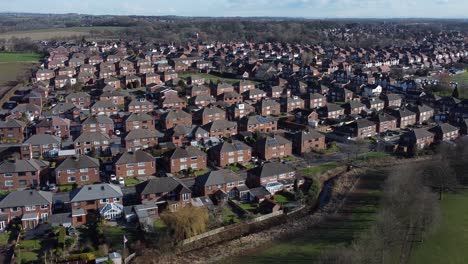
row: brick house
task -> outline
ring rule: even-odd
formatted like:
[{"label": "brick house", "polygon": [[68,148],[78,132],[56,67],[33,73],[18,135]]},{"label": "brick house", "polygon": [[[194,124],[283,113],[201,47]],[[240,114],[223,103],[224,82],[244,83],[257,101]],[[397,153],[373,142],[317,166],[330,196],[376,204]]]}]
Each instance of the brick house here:
[{"label": "brick house", "polygon": [[380,111],[384,109],[385,105],[384,101],[378,98],[374,97],[370,98],[365,98],[362,100],[362,104],[363,102],[366,106],[368,110],[369,109],[376,111]]},{"label": "brick house", "polygon": [[293,97],[288,96],[286,97],[281,97],[280,99],[281,111],[286,113],[291,112],[296,109],[300,108],[304,108],[304,100],[296,96],[291,96]]},{"label": "brick house", "polygon": [[397,129],[397,122],[396,118],[388,114],[384,113],[380,113],[370,118],[370,120],[374,122],[376,125],[376,132],[379,133],[384,133],[387,131],[393,131]]},{"label": "brick house", "polygon": [[434,134],[423,128],[418,128],[410,131],[402,135],[400,139],[400,145],[406,148],[408,152],[413,152],[420,149],[423,149],[433,144],[435,139]]},{"label": "brick house", "polygon": [[214,165],[221,167],[225,167],[231,164],[238,164],[236,163],[243,164],[248,163],[251,159],[252,155],[252,151],[251,147],[240,141],[234,140],[231,142],[226,141],[213,147],[209,149],[208,154],[210,161],[212,161]]},{"label": "brick house", "polygon": [[226,120],[226,112],[223,110],[217,107],[213,106],[209,106],[203,108],[196,112],[195,113],[193,119],[198,122],[197,123],[201,125],[205,125],[211,122],[221,120]]},{"label": "brick house", "polygon": [[237,104],[233,104],[228,107],[227,106],[226,112],[227,118],[231,121],[233,121],[238,120],[255,112],[255,108],[251,105],[246,103],[239,103]]},{"label": "brick house", "polygon": [[260,139],[256,141],[254,146],[254,150],[258,157],[264,160],[269,160],[278,158],[278,159],[293,155],[292,154],[292,143],[288,140],[283,137],[278,135],[271,136],[273,137],[268,136]]},{"label": "brick house", "polygon": [[91,97],[88,93],[84,92],[73,92],[75,93],[70,93],[70,94],[66,96],[65,100],[67,103],[71,103],[75,105],[77,108],[81,110],[88,109],[91,104]]},{"label": "brick house", "polygon": [[158,140],[160,133],[155,129],[145,129],[141,128],[132,130],[126,135],[124,140],[125,142],[125,147],[128,152],[133,152],[139,150],[150,148],[155,146],[158,144]]},{"label": "brick house", "polygon": [[231,85],[226,83],[220,82],[222,83],[215,84],[211,84],[211,95],[215,96],[216,97],[224,93],[229,92],[234,92],[234,87]]},{"label": "brick house", "polygon": [[454,126],[447,123],[442,123],[428,130],[433,133],[434,133],[434,140],[435,142],[446,141],[451,141],[457,139],[459,136],[459,128]]},{"label": "brick house", "polygon": [[281,114],[281,106],[277,101],[269,99],[263,99],[255,104],[256,111],[259,115],[264,116],[271,116],[269,115],[277,116]]},{"label": "brick house", "polygon": [[132,113],[126,117],[125,120],[125,131],[128,132],[135,129],[154,129],[155,125],[153,117],[145,113]]},{"label": "brick house", "polygon": [[396,94],[385,94],[381,96],[381,99],[383,99],[385,106],[385,108],[392,107],[401,107],[402,103],[402,98],[400,95]]},{"label": "brick house", "polygon": [[293,133],[292,138],[292,144],[294,152],[300,155],[306,153],[316,150],[322,150],[326,149],[325,136],[313,129],[310,129],[306,131],[300,131]]},{"label": "brick house", "polygon": [[210,137],[224,138],[230,138],[231,136],[235,136],[238,132],[238,127],[236,122],[229,121],[225,120],[216,120],[214,121],[209,123],[203,126],[203,130],[204,129],[208,132]]},{"label": "brick house", "polygon": [[354,95],[355,94],[351,91],[345,88],[336,87],[332,87],[328,92],[328,100],[331,102],[348,102],[352,100]]},{"label": "brick house", "polygon": [[77,154],[82,155],[91,154],[95,153],[96,154],[105,154],[109,153],[110,149],[110,137],[106,134],[99,132],[84,132],[86,133],[81,133],[79,137],[75,139],[74,144],[75,149]]},{"label": "brick house", "polygon": [[118,106],[120,106],[124,105],[125,101],[125,97],[121,91],[117,90],[112,90],[114,91],[106,91],[102,93],[99,97],[99,101],[109,101]]},{"label": "brick house", "polygon": [[47,157],[56,157],[58,154],[58,152],[61,148],[61,138],[56,136],[45,134],[36,134],[27,139],[27,140],[23,143],[30,146],[30,151],[34,158]]},{"label": "brick house", "polygon": [[166,156],[166,165],[170,173],[174,173],[186,170],[190,168],[194,170],[207,169],[207,157],[206,153],[202,151],[197,148],[190,146],[185,147],[179,147],[173,150],[170,154]]},{"label": "brick house", "polygon": [[81,127],[81,133],[87,133],[98,132],[110,135],[114,130],[114,123],[112,119],[107,116],[103,115],[98,115],[96,116],[91,116],[84,120]]},{"label": "brick house", "polygon": [[245,174],[237,174],[229,170],[223,169],[212,171],[197,177],[194,184],[197,194],[201,196],[212,196],[219,191],[221,191],[226,194],[231,198],[236,197],[236,187],[245,186],[246,176]]},{"label": "brick house", "polygon": [[61,139],[66,139],[70,137],[70,120],[68,119],[57,117],[50,117],[52,118],[48,118],[44,119],[36,125],[36,134],[49,134],[57,136],[63,138]]},{"label": "brick house", "polygon": [[416,113],[415,113],[410,110],[406,108],[402,108],[404,109],[393,109],[389,110],[389,113],[397,119],[397,127],[400,128],[406,128],[406,127],[411,125],[415,125],[417,120],[416,115]]},{"label": "brick house", "polygon": [[192,125],[192,115],[182,110],[169,110],[162,116],[161,121],[161,123],[163,128],[168,129],[175,127],[177,125],[183,125],[188,126]]},{"label": "brick house", "polygon": [[123,194],[120,186],[112,184],[101,184],[87,185],[75,190],[70,193],[70,199],[72,211],[72,226],[80,226],[95,221],[99,215],[106,220],[116,220],[122,216],[123,208]]},{"label": "brick house", "polygon": [[366,106],[360,102],[358,101],[353,101],[355,100],[351,101],[350,101],[343,105],[344,110],[346,115],[357,115],[361,113],[362,111],[366,109]]},{"label": "brick house", "polygon": [[247,184],[249,188],[253,188],[261,186],[265,187],[269,192],[273,194],[284,189],[291,189],[294,185],[294,181],[298,180],[298,186],[301,185],[303,180],[297,179],[296,178],[295,170],[287,165],[279,162],[267,162],[248,173],[247,180]]},{"label": "brick house", "polygon": [[10,190],[22,188],[37,187],[40,183],[41,172],[45,172],[49,166],[48,162],[42,160],[30,159],[24,159],[22,160],[5,160],[0,163],[0,189],[6,190]]},{"label": "brick house", "polygon": [[58,185],[70,184],[74,184],[81,185],[90,184],[100,182],[100,164],[98,159],[84,155],[77,157],[70,157],[66,159],[56,167],[55,172],[55,178]]},{"label": "brick house", "polygon": [[91,108],[91,114],[94,115],[105,115],[111,117],[109,116],[117,115],[119,111],[119,107],[115,104],[110,101],[98,101],[92,105]]},{"label": "brick house", "polygon": [[207,86],[203,84],[194,84],[196,85],[189,86],[186,90],[186,95],[192,97],[204,95],[205,96],[210,96],[211,94],[210,88]]},{"label": "brick house", "polygon": [[190,99],[190,105],[191,105],[199,107],[206,107],[212,104],[216,103],[216,99],[210,95],[198,95],[191,98]]},{"label": "brick house", "polygon": [[118,158],[115,163],[115,173],[117,177],[124,177],[122,178],[131,177],[145,177],[156,174],[156,165],[155,158],[148,153],[141,150],[138,150],[134,152],[128,152],[121,154]]},{"label": "brick house", "polygon": [[277,130],[277,119],[270,117],[264,117],[256,115],[254,116],[247,116],[242,118],[239,122],[239,130],[242,131],[246,131],[253,132],[258,131],[260,132],[269,133]]},{"label": "brick house", "polygon": [[341,107],[341,106],[331,103],[327,103],[326,106],[319,109],[319,114],[321,118],[334,119],[338,119],[342,116],[344,115],[344,108]]},{"label": "brick house", "polygon": [[267,93],[264,91],[260,89],[256,88],[252,89],[251,89],[242,93],[244,101],[245,100],[250,100],[255,102],[258,101],[262,100],[262,99],[267,97]]},{"label": "brick house", "polygon": [[434,109],[426,105],[416,105],[408,108],[413,112],[416,113],[416,120],[418,124],[421,124],[429,120],[434,117]]},{"label": "brick house", "polygon": [[192,197],[192,192],[188,186],[183,183],[180,179],[173,177],[163,177],[149,180],[139,184],[136,187],[137,198],[141,203],[154,202],[158,203],[158,207],[163,206],[167,208],[172,212],[176,211],[180,208],[190,204]]},{"label": "brick house", "polygon": [[177,96],[172,95],[170,96],[166,96],[161,100],[159,101],[159,105],[160,107],[165,109],[169,108],[176,109],[182,109],[186,107],[187,106],[187,102]]},{"label": "brick house", "polygon": [[146,113],[151,112],[154,110],[154,106],[153,103],[149,102],[145,99],[135,99],[130,102],[127,107],[129,113]]},{"label": "brick house", "polygon": [[343,126],[341,131],[346,135],[352,138],[363,139],[370,137],[372,137],[376,135],[377,127],[375,123],[369,120],[365,119],[357,119],[357,120],[349,124]]},{"label": "brick house", "polygon": [[4,121],[0,121],[0,140],[5,143],[8,142],[14,143],[13,142],[19,143],[24,141],[24,134],[26,126],[27,125],[23,122],[15,119],[11,119]]},{"label": "brick house", "polygon": [[8,194],[5,198],[0,201],[0,230],[4,231],[11,221],[17,219],[21,221],[23,229],[34,229],[40,223],[46,222],[52,213],[52,193],[48,192],[32,190],[23,190],[19,191],[15,191]]},{"label": "brick house", "polygon": [[309,93],[305,101],[305,107],[310,108],[308,109],[324,107],[326,105],[327,101],[326,97],[318,93]]},{"label": "brick house", "polygon": [[228,105],[236,104],[238,103],[242,103],[243,101],[243,96],[234,91],[227,91],[229,92],[225,92],[220,95],[217,96],[217,100],[223,102]]},{"label": "brick house", "polygon": [[255,84],[249,81],[243,80],[240,81],[234,84],[235,91],[240,94],[242,94],[247,91],[254,89],[255,89]]}]

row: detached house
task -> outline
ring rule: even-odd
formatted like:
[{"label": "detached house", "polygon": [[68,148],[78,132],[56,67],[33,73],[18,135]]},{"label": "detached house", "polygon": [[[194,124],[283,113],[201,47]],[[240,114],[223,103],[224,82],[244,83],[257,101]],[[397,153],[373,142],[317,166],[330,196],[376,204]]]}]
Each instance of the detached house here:
[{"label": "detached house", "polygon": [[223,167],[227,166],[227,165],[239,163],[240,164],[248,163],[251,159],[252,155],[251,147],[240,141],[235,140],[231,142],[226,141],[213,147],[209,149],[208,156],[209,154],[210,159],[216,166]]},{"label": "detached house", "polygon": [[194,170],[206,169],[207,165],[207,157],[206,153],[202,151],[197,148],[190,146],[188,146],[183,148],[179,147],[172,151],[167,157],[167,163],[169,172],[172,173],[179,172],[190,168]]},{"label": "detached house", "polygon": [[398,109],[390,110],[390,114],[396,118],[397,120],[397,127],[400,128],[405,128],[408,126],[415,125],[416,123],[417,118],[416,117],[416,113],[413,112],[406,108],[402,108],[404,109]]},{"label": "detached house", "polygon": [[426,105],[416,105],[412,107],[410,107],[411,111],[415,112],[416,114],[416,120],[418,124],[421,124],[425,122],[434,117],[434,109]]},{"label": "detached house", "polygon": [[397,128],[397,122],[396,118],[388,114],[384,113],[380,113],[369,119],[372,121],[376,124],[376,132],[379,133],[385,133],[386,131],[390,131],[398,129]]},{"label": "detached house", "polygon": [[414,152],[414,151],[419,149],[423,149],[433,144],[434,140],[434,134],[423,128],[419,128],[408,132],[401,136],[400,141],[401,145],[406,148],[408,152]]},{"label": "detached house", "polygon": [[61,163],[55,170],[55,175],[57,185],[71,184],[75,184],[79,185],[90,184],[100,182],[100,164],[98,159],[83,155],[78,157],[72,157],[68,158]]},{"label": "detached house", "polygon": [[32,190],[23,190],[21,191],[15,191],[8,194],[4,199],[0,201],[0,230],[4,230],[12,220],[16,219],[20,220],[24,229],[33,229],[40,223],[46,222],[52,213],[52,192],[47,192]]},{"label": "detached house", "polygon": [[281,111],[287,113],[299,108],[304,108],[304,100],[296,96],[291,97],[287,96],[289,97],[284,97],[280,98]]},{"label": "detached house", "polygon": [[117,177],[124,177],[122,178],[131,177],[145,177],[156,174],[156,169],[155,158],[148,153],[140,150],[133,152],[122,153],[115,163],[115,172]]}]

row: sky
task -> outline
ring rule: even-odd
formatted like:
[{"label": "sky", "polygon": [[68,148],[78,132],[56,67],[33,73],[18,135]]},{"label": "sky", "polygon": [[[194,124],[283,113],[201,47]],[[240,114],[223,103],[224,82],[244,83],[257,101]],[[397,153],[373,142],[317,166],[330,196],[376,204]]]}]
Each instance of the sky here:
[{"label": "sky", "polygon": [[411,17],[440,18],[468,18],[468,0],[0,0],[0,12],[66,13],[75,13],[99,15],[109,14],[116,15],[152,15],[156,16],[167,15],[190,16],[211,16],[222,17],[243,16],[294,17],[317,18],[403,18]]}]

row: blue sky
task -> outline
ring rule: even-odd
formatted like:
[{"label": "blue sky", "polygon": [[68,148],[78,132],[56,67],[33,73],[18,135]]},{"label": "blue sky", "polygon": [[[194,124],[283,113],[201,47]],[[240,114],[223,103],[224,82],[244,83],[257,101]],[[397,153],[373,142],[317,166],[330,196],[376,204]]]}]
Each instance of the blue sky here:
[{"label": "blue sky", "polygon": [[127,15],[168,15],[191,16],[274,16],[315,18],[378,17],[386,18],[393,17],[424,17],[447,18],[468,18],[468,0],[189,0],[82,0],[0,0],[0,12],[68,13],[104,14]]}]

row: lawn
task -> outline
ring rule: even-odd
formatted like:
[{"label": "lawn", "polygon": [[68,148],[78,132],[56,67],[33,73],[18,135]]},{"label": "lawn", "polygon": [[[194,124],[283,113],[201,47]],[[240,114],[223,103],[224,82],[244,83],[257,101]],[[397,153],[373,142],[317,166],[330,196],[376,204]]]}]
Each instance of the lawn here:
[{"label": "lawn", "polygon": [[166,230],[167,226],[162,220],[155,220],[153,224],[155,231],[162,232]]},{"label": "lawn", "polygon": [[69,191],[73,190],[73,184],[65,184],[63,185],[59,185],[58,187],[58,191],[61,192],[71,192]]},{"label": "lawn", "polygon": [[376,160],[390,157],[390,154],[389,154],[385,152],[368,152],[366,153],[361,154],[358,156],[358,160]]},{"label": "lawn", "polygon": [[241,222],[240,221],[240,220],[236,214],[228,207],[227,206],[223,208],[223,212],[222,219],[224,225],[229,225],[237,223]]},{"label": "lawn", "polygon": [[21,249],[30,249],[28,250],[40,249],[41,245],[41,241],[36,239],[31,239],[33,240],[23,240],[19,242],[19,245]]},{"label": "lawn", "polygon": [[41,55],[37,53],[26,53],[6,52],[0,52],[0,62],[37,62],[41,59]]},{"label": "lawn", "polygon": [[121,227],[117,226],[104,226],[103,229],[104,238],[106,242],[112,250],[121,250],[123,247],[123,238],[124,234],[125,236],[129,241],[127,245],[132,243],[132,241],[135,241],[135,234],[132,232],[130,232]]},{"label": "lawn", "polygon": [[138,184],[140,181],[138,179],[132,178],[126,178],[125,177],[124,182],[126,186],[130,186]]},{"label": "lawn", "polygon": [[17,76],[25,72],[25,71],[30,69],[33,65],[32,63],[24,62],[1,62],[0,60],[0,85],[6,84],[7,83],[11,81],[15,81],[17,80]]},{"label": "lawn", "polygon": [[362,176],[361,182],[352,195],[348,196],[345,205],[336,217],[330,217],[326,220],[302,233],[290,238],[286,238],[268,245],[262,246],[256,250],[248,253],[244,256],[233,258],[225,262],[228,263],[314,263],[318,256],[327,250],[339,247],[346,247],[351,245],[353,241],[363,234],[372,225],[379,207],[379,201],[382,194],[381,187],[384,178],[382,171],[376,170]]},{"label": "lawn", "polygon": [[229,165],[225,167],[225,169],[230,170],[234,172],[237,172],[241,170],[241,168],[240,168],[236,165]]},{"label": "lawn", "polygon": [[300,171],[302,175],[308,177],[312,177],[317,175],[322,174],[328,171],[336,168],[340,166],[340,164],[336,162],[330,162],[324,164],[307,168],[305,168],[301,170]]},{"label": "lawn", "polygon": [[17,263],[36,263],[38,259],[38,254],[34,252],[26,251],[18,251],[17,254]]},{"label": "lawn", "polygon": [[274,195],[274,200],[277,204],[278,203],[282,204],[287,203],[292,201],[285,195],[283,195],[278,193]]},{"label": "lawn", "polygon": [[425,263],[443,263],[458,264],[467,263],[468,255],[468,251],[465,250],[468,248],[468,210],[465,209],[468,202],[468,191],[464,191],[456,194],[447,194],[442,201],[442,221],[441,225],[435,233],[431,235],[421,244],[415,246],[410,259],[410,263],[414,264]]},{"label": "lawn", "polygon": [[246,211],[253,213],[257,210],[258,206],[258,204],[244,203],[240,203],[239,206],[240,207]]},{"label": "lawn", "polygon": [[[240,79],[224,78],[219,77],[211,74],[201,73],[194,74],[190,74],[186,73],[188,74],[183,74],[179,76],[180,78],[185,79],[189,79],[187,78],[193,75],[194,76],[198,76],[204,78],[205,78],[205,82],[208,83],[211,81],[212,81],[215,83],[219,82],[218,81],[230,84],[234,84],[240,81]],[[257,84],[257,83],[252,81],[252,83]]]},{"label": "lawn", "polygon": [[0,233],[0,247],[2,247],[8,244],[8,241],[10,236],[10,232],[2,232],[4,233]]}]

